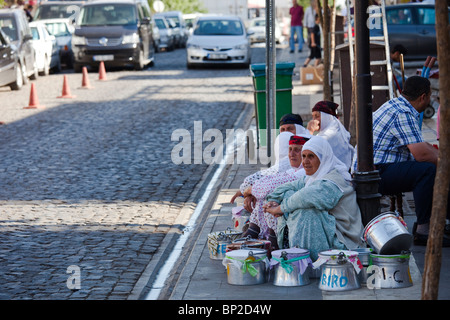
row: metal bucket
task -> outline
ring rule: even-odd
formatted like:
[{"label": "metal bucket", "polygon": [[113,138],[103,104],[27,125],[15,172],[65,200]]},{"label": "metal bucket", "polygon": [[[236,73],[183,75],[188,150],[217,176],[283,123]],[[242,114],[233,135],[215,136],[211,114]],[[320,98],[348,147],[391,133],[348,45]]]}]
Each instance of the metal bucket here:
[{"label": "metal bucket", "polygon": [[230,229],[229,230],[213,232],[208,235],[208,247],[211,259],[216,260],[221,260],[224,258],[226,251],[226,245],[230,243],[241,236],[242,232],[235,231]]},{"label": "metal bucket", "polygon": [[272,252],[272,258],[270,261],[270,276],[273,280],[273,284],[277,286],[302,286],[310,284],[310,278],[309,276],[312,262],[310,258],[309,250],[296,248],[290,248],[288,249],[277,250]]},{"label": "metal bucket", "polygon": [[358,275],[360,282],[362,285],[366,285],[368,276],[367,272],[367,268],[370,266],[371,262],[370,253],[372,253],[374,249],[368,248],[359,248],[351,250],[358,253],[358,257],[363,267],[359,273]]},{"label": "metal bucket", "polygon": [[374,280],[374,288],[403,288],[412,286],[413,284],[409,268],[410,252],[403,252],[405,253],[394,255],[386,255],[370,254],[373,265],[379,267],[375,269],[376,274],[373,276]]},{"label": "metal bucket", "polygon": [[409,250],[412,244],[412,235],[408,231],[405,223],[401,217],[391,211],[380,215],[371,220],[364,229],[364,233],[363,240],[377,253],[383,255],[390,255],[397,254]]},{"label": "metal bucket", "polygon": [[269,262],[267,256],[266,250],[258,249],[253,250],[243,249],[239,249],[228,252],[222,262],[227,270],[227,283],[233,285],[240,285],[244,286],[262,284],[267,282],[267,273]]},{"label": "metal bucket", "polygon": [[330,250],[319,253],[319,259],[313,264],[314,268],[321,267],[321,275],[319,281],[319,289],[326,291],[345,291],[359,289],[361,286],[359,279],[357,275],[357,270],[360,271],[362,267],[358,257],[358,253],[354,251],[336,250]]}]

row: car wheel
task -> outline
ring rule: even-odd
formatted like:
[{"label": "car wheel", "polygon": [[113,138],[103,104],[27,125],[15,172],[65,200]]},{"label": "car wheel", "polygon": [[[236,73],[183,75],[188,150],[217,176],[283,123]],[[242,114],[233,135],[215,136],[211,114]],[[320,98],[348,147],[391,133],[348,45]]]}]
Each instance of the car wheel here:
[{"label": "car wheel", "polygon": [[145,65],[144,64],[144,54],[142,48],[139,52],[139,55],[138,60],[135,64],[134,68],[136,69],[134,70],[143,70]]},{"label": "car wheel", "polygon": [[22,68],[20,64],[17,64],[16,69],[16,77],[15,81],[11,84],[10,83],[10,88],[13,90],[20,90],[23,86],[24,83],[23,78],[23,72]]},{"label": "car wheel", "polygon": [[435,111],[434,107],[430,106],[428,106],[424,111],[424,118],[432,118],[435,113]]}]

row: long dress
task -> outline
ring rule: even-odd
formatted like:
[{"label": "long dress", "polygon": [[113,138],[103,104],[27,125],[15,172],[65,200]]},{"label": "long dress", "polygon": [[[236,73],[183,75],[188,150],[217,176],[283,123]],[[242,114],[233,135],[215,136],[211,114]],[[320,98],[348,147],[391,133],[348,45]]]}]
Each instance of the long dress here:
[{"label": "long dress", "polygon": [[361,237],[363,230],[360,211],[356,201],[356,193],[351,185],[336,169],[332,169],[328,174],[305,187],[306,181],[306,175],[297,180],[280,186],[267,196],[267,201],[277,201],[284,215],[278,218],[277,231],[278,246],[283,249],[283,237],[286,226],[288,226],[289,248],[294,246],[310,250],[311,259],[316,260],[319,252],[331,249],[354,249],[362,246]]}]

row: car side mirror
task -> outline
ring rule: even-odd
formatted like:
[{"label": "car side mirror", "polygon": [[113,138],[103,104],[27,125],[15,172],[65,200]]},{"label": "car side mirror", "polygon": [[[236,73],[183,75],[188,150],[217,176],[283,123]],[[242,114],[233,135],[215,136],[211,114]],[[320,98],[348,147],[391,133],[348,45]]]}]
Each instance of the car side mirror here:
[{"label": "car side mirror", "polygon": [[149,25],[151,21],[151,18],[149,17],[144,17],[142,21],[142,24]]},{"label": "car side mirror", "polygon": [[24,37],[24,41],[28,41],[33,39],[32,35],[30,34],[25,34]]}]

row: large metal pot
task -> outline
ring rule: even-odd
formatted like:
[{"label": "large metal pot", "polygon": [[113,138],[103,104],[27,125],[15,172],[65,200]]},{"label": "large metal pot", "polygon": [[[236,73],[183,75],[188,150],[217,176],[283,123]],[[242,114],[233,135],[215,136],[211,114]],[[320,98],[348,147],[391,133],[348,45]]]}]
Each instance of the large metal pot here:
[{"label": "large metal pot", "polygon": [[272,252],[272,258],[270,261],[270,275],[275,286],[303,286],[310,283],[310,278],[309,276],[312,262],[310,258],[309,250],[297,248],[291,248],[278,250]]},{"label": "large metal pot", "polygon": [[232,285],[243,285],[241,286],[262,284],[267,281],[267,277],[269,262],[266,250],[260,249],[251,250],[245,249],[240,249],[228,252],[222,262],[227,270],[227,282]]},{"label": "large metal pot", "polygon": [[242,232],[235,231],[235,230],[228,229],[224,231],[211,232],[208,236],[208,247],[211,259],[216,260],[223,260],[226,252],[226,245],[230,243],[241,236]]},{"label": "large metal pot", "polygon": [[345,291],[359,289],[361,286],[357,273],[361,272],[362,266],[358,258],[358,253],[354,251],[336,250],[330,250],[328,251],[320,252],[318,260],[312,265],[315,268],[321,267],[321,275],[319,281],[319,289],[326,291]]},{"label": "large metal pot", "polygon": [[409,268],[410,252],[403,252],[405,253],[394,255],[386,255],[370,254],[373,265],[379,267],[373,272],[376,272],[370,279],[374,278],[374,288],[403,288],[412,286],[413,284]]},{"label": "large metal pot", "polygon": [[365,226],[363,240],[377,253],[381,255],[389,255],[398,254],[405,250],[409,250],[412,244],[412,236],[408,231],[405,223],[402,218],[395,213],[391,212],[387,212],[377,216]]}]

